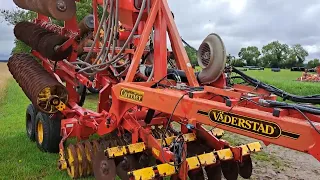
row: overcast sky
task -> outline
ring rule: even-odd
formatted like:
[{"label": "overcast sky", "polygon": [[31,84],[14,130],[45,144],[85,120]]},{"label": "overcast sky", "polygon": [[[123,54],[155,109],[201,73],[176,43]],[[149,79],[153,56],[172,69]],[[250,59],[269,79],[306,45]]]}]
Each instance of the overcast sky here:
[{"label": "overcast sky", "polygon": [[[192,45],[196,48],[198,48],[203,39],[211,32],[218,33],[224,41],[228,52],[234,55],[237,55],[241,47],[252,45],[261,47],[271,41],[276,40],[292,45],[298,43],[302,44],[308,51],[310,55],[308,59],[320,57],[320,0],[309,0],[305,1],[301,0],[168,0],[171,9],[175,15],[175,19],[181,36]],[[10,53],[13,46],[13,33],[12,28],[2,21],[0,25],[0,41],[1,45],[0,52],[0,58],[7,58]],[[15,6],[12,0],[2,0],[1,8],[10,9],[14,8]]]}]

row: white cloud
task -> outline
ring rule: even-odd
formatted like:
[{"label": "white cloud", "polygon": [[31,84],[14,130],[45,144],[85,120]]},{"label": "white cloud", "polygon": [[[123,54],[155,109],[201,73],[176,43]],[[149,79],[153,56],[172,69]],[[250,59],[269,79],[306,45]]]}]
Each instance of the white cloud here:
[{"label": "white cloud", "polygon": [[[169,0],[168,2],[172,11],[175,15],[175,19],[181,36],[192,45],[196,48],[198,48],[203,39],[210,33],[214,32],[220,35],[224,41],[228,52],[234,55],[237,55],[241,47],[252,45],[256,46],[260,48],[264,45],[273,40],[277,40],[290,45],[298,43],[302,44],[309,52],[309,59],[320,57],[320,24],[318,21],[320,18],[320,0],[314,0],[303,1],[299,0],[268,0],[264,1],[260,0]],[[5,23],[0,23],[0,44],[3,48],[0,49],[0,54],[5,53],[9,54],[13,43],[13,36],[12,27],[8,27]],[[2,0],[1,8],[8,9],[14,8],[15,6],[12,0]]]}]

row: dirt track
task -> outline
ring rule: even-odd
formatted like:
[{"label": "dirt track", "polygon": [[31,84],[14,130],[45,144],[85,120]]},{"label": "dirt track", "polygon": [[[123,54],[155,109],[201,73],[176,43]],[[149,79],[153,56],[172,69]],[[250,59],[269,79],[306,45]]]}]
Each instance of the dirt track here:
[{"label": "dirt track", "polygon": [[[302,153],[281,147],[273,145],[269,145],[267,148],[265,145],[262,153],[263,155],[258,155],[257,158],[262,159],[258,161],[254,159],[253,170],[253,175],[251,179],[266,180],[316,180],[320,179],[320,163],[313,157],[307,154]],[[233,137],[238,139],[239,143],[244,143],[253,142],[257,140],[237,135],[230,135],[229,139]]]},{"label": "dirt track", "polygon": [[6,84],[8,79],[12,77],[9,71],[8,70],[7,63],[0,63],[0,89],[4,87]]}]

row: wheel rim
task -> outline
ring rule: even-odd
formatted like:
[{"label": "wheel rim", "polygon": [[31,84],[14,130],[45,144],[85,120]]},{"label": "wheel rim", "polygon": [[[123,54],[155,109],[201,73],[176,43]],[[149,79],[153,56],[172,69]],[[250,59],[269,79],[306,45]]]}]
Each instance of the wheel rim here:
[{"label": "wheel rim", "polygon": [[37,125],[38,139],[39,144],[42,144],[43,140],[43,124],[39,121]]}]

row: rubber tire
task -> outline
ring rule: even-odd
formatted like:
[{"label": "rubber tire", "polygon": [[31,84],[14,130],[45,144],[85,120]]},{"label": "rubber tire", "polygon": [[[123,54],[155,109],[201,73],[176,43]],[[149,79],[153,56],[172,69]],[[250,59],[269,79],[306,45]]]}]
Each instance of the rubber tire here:
[{"label": "rubber tire", "polygon": [[35,141],[35,120],[37,112],[33,105],[34,104],[29,104],[26,110],[26,118],[25,116],[26,122],[26,132],[27,136],[31,141]]},{"label": "rubber tire", "polygon": [[[35,121],[35,137],[37,145],[40,150],[44,152],[54,153],[58,153],[59,151],[59,144],[62,138],[60,135],[61,121],[61,115],[58,113],[54,114],[50,119],[49,115],[42,112],[38,112]],[[39,142],[38,137],[38,132],[37,127],[39,122],[41,122],[43,126],[43,139],[42,143]]]}]

